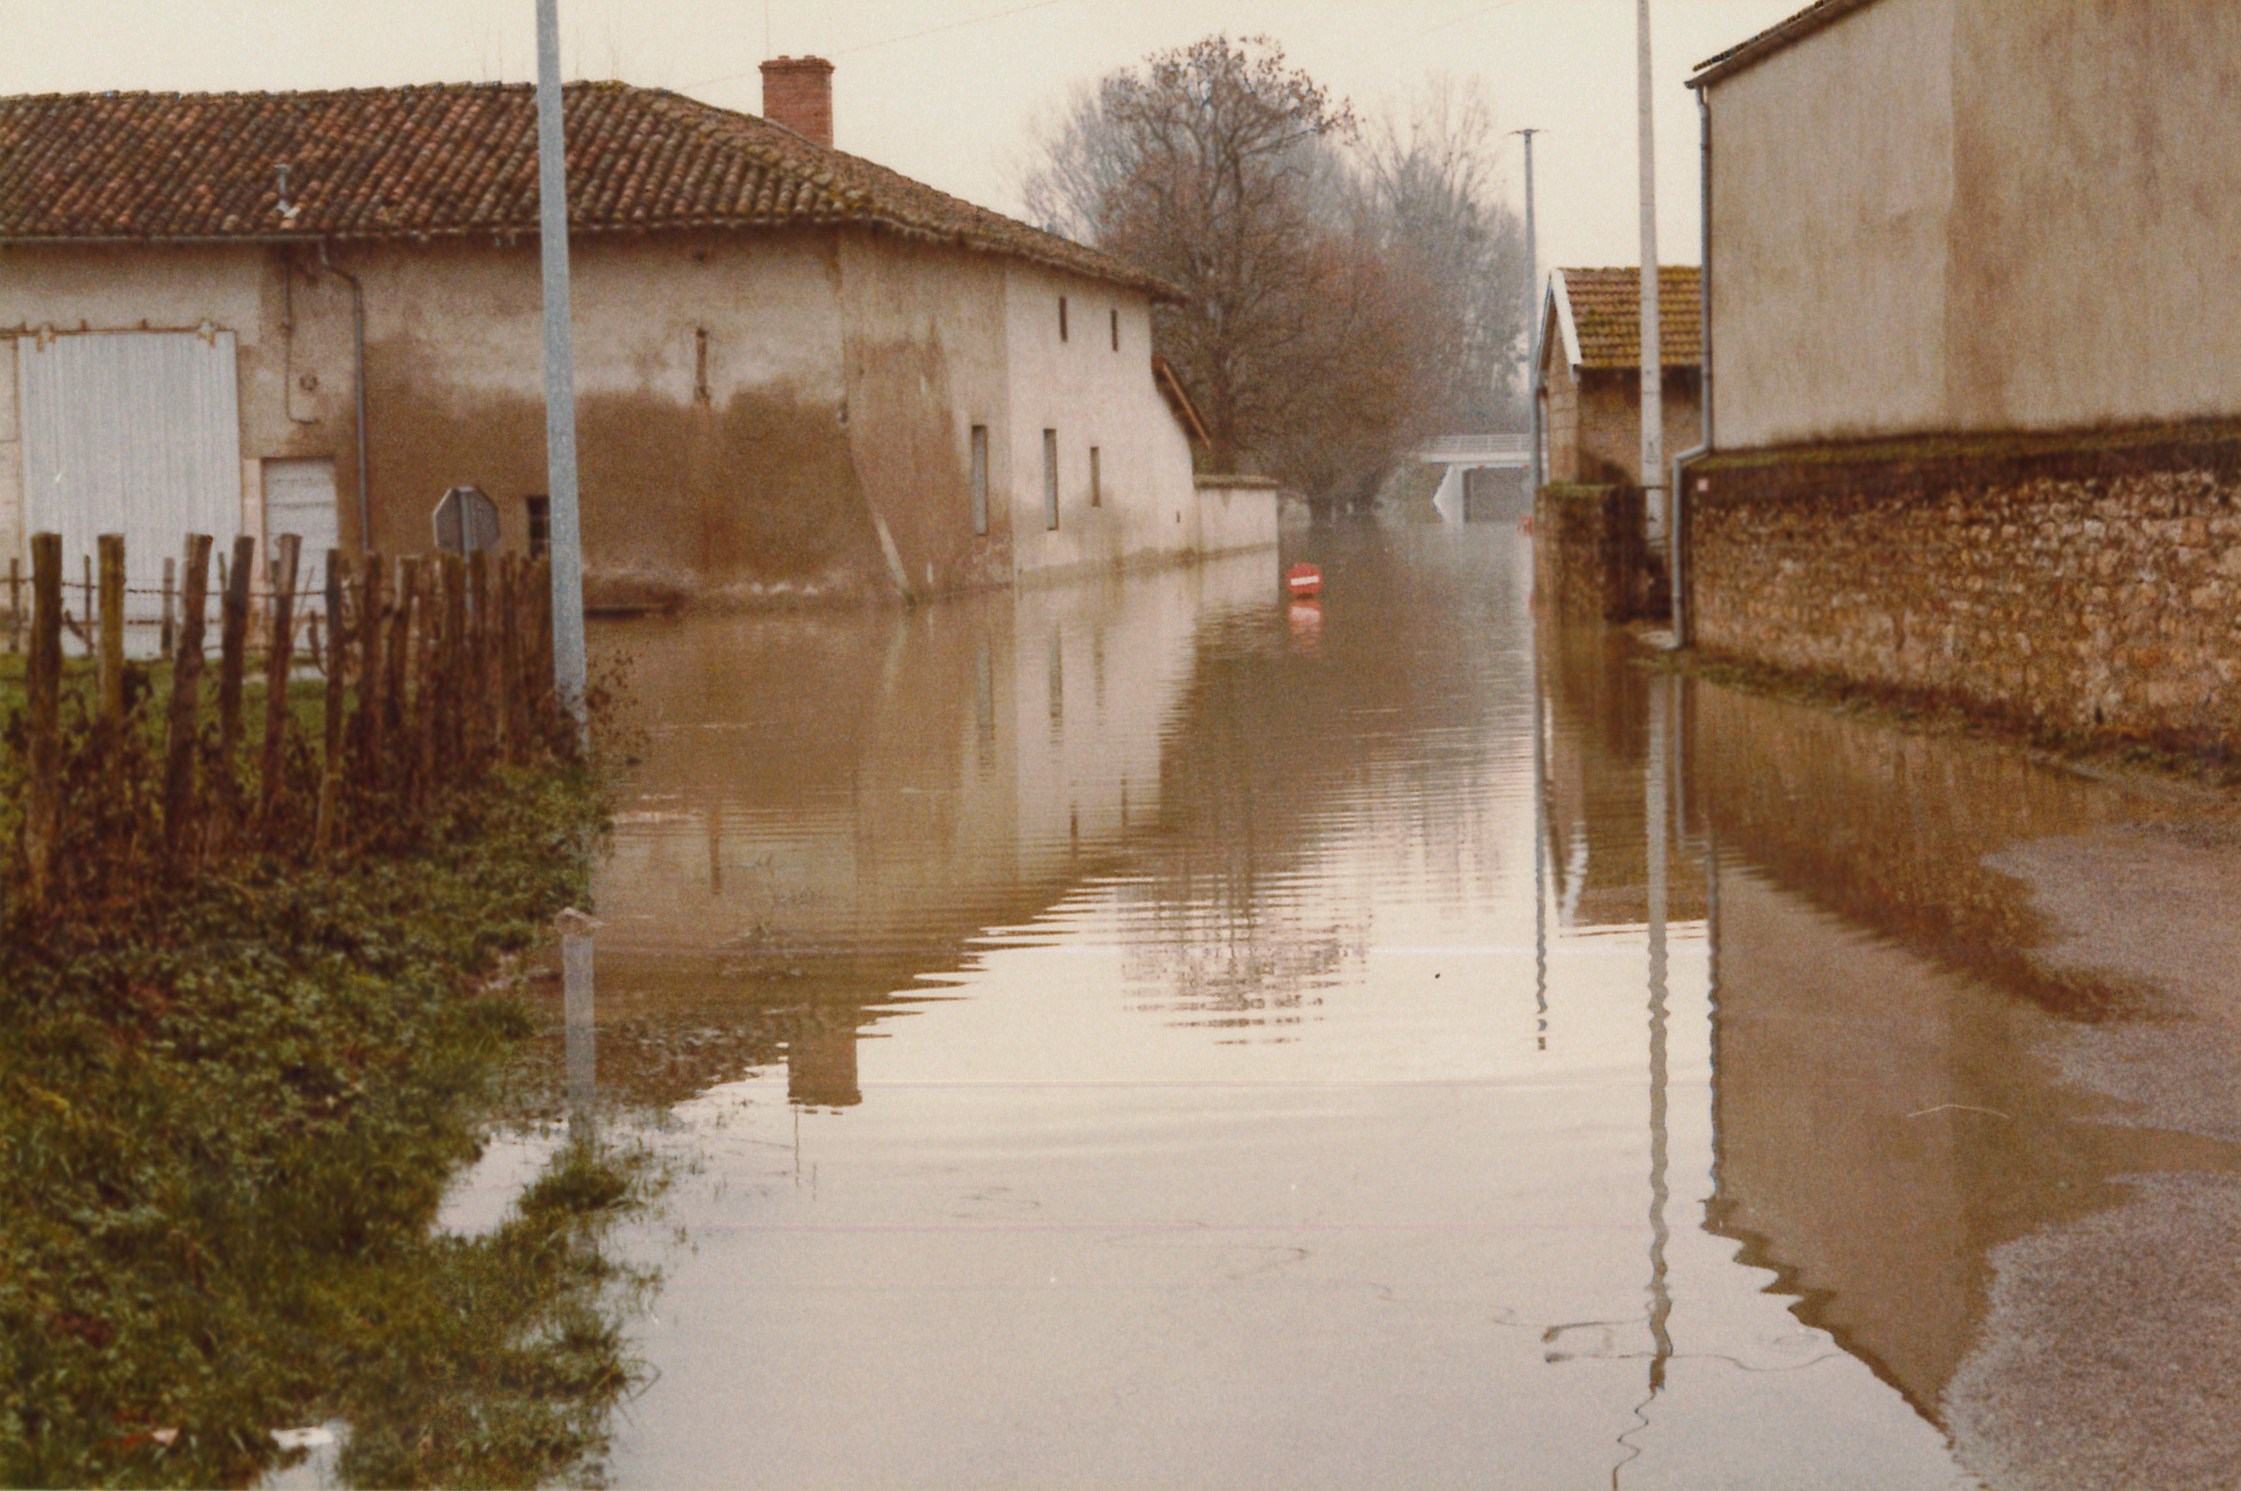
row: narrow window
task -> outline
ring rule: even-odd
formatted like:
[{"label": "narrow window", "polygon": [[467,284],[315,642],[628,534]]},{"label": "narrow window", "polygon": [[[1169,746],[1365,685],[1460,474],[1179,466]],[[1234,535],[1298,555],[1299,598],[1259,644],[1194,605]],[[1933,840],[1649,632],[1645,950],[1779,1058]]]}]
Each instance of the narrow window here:
[{"label": "narrow window", "polygon": [[970,431],[970,489],[972,530],[975,535],[984,535],[988,532],[989,512],[988,506],[989,488],[988,427],[975,424]]},{"label": "narrow window", "polygon": [[709,379],[709,332],[704,328],[697,328],[695,334],[695,389],[694,396],[697,403],[708,404],[712,402],[712,390]]},{"label": "narrow window", "polygon": [[1065,343],[1069,338],[1068,301],[1067,297],[1061,296],[1058,300],[1060,340]]},{"label": "narrow window", "polygon": [[528,551],[532,560],[548,556],[550,548],[550,499],[543,495],[530,495],[525,498]]},{"label": "narrow window", "polygon": [[1059,493],[1059,452],[1057,430],[1047,428],[1043,431],[1046,525],[1049,530],[1057,530],[1060,524]]},{"label": "narrow window", "polygon": [[1101,477],[1101,452],[1099,447],[1092,446],[1089,451],[1090,506],[1099,508],[1102,504]]},{"label": "narrow window", "polygon": [[1117,308],[1110,312],[1110,329],[1112,350],[1116,352],[1120,351],[1120,320]]}]

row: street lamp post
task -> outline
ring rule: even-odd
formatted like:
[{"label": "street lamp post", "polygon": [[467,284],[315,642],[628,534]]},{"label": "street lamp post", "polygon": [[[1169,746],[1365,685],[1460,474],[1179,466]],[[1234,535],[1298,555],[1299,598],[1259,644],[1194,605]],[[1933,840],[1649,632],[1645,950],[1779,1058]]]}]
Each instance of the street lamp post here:
[{"label": "street lamp post", "polygon": [[571,329],[566,176],[557,0],[537,0],[538,79],[536,93],[538,139],[550,556],[555,689],[562,706],[575,722],[580,738],[586,731],[586,657],[582,595],[582,562]]},{"label": "street lamp post", "polygon": [[1542,130],[1529,127],[1514,131],[1523,141],[1528,308],[1527,347],[1529,361],[1524,384],[1529,403],[1531,498],[1535,502],[1546,479],[1543,451],[1544,432],[1540,393],[1542,296],[1538,269],[1533,156],[1533,139]]},{"label": "street lamp post", "polygon": [[1662,361],[1659,295],[1659,254],[1656,220],[1654,121],[1649,0],[1637,0],[1638,106],[1638,167],[1640,206],[1640,461],[1648,537],[1662,537],[1666,529],[1666,477],[1662,438]]}]

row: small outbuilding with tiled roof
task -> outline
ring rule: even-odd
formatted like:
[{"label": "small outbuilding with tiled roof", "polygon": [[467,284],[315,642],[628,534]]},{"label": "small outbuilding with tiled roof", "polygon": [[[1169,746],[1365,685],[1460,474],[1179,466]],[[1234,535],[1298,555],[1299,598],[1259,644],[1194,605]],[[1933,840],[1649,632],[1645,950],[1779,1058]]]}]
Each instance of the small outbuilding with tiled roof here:
[{"label": "small outbuilding with tiled roof", "polygon": [[[1556,269],[1544,300],[1536,394],[1542,402],[1546,479],[1555,484],[1640,486],[1640,272],[1634,268]],[[1702,320],[1699,270],[1693,266],[1664,266],[1658,273],[1665,449],[1683,450],[1698,444],[1701,397]]]},{"label": "small outbuilding with tiled roof", "polygon": [[[829,64],[785,58],[765,65],[766,95],[784,117],[759,119],[651,88],[580,82],[565,89],[587,595],[595,605],[651,604],[693,596],[931,592],[1198,552],[1202,533],[1188,441],[1153,370],[1149,307],[1166,289],[1127,263],[970,204],[832,147]],[[449,487],[476,486],[496,502],[506,546],[541,543],[544,470],[534,94],[524,85],[445,85],[270,94],[90,94],[0,98],[0,554],[22,554],[30,530],[57,529],[74,552],[100,531],[126,531],[137,565],[176,552],[180,532],[302,534],[308,548],[424,549],[434,506]]]}]

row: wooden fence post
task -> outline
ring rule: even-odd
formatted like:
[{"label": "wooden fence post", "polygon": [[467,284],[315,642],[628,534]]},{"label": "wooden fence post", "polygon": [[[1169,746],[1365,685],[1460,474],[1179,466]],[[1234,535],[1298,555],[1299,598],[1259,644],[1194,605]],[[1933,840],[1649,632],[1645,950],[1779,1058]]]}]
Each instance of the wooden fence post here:
[{"label": "wooden fence post", "polygon": [[184,609],[172,679],[164,803],[167,854],[175,869],[186,864],[192,847],[195,810],[194,763],[200,727],[199,704],[212,538],[198,533],[187,537],[184,572]]},{"label": "wooden fence post", "polygon": [[551,682],[551,670],[545,621],[549,590],[548,560],[539,556],[529,562],[524,590],[524,636],[523,657],[525,705],[529,716],[529,730],[540,751],[549,743],[546,715],[546,701]]},{"label": "wooden fence post", "polygon": [[518,763],[525,755],[521,686],[519,605],[521,570],[518,556],[507,554],[501,562],[499,577],[497,656],[499,711],[506,760]]},{"label": "wooden fence post", "polygon": [[96,642],[94,631],[96,624],[96,592],[92,555],[82,554],[82,589],[80,615],[81,622],[80,639],[90,657],[94,653]]},{"label": "wooden fence post", "polygon": [[360,773],[367,787],[378,788],[381,778],[386,675],[382,651],[388,630],[385,564],[379,553],[364,554],[360,574],[358,613],[354,638],[359,645],[358,702],[354,720]]},{"label": "wooden fence post", "polygon": [[487,757],[488,737],[487,692],[484,675],[489,597],[487,555],[478,550],[466,556],[466,598],[461,665],[466,759],[479,769]]},{"label": "wooden fence post", "polygon": [[344,553],[337,547],[326,550],[325,585],[325,694],[323,720],[323,770],[314,831],[315,848],[323,852],[334,845],[344,748],[345,681],[349,651],[343,617],[344,591]]},{"label": "wooden fence post", "polygon": [[103,534],[97,540],[100,561],[99,576],[98,688],[99,718],[112,728],[121,724],[124,712],[124,682],[125,540],[121,534]]},{"label": "wooden fence post", "polygon": [[59,718],[63,584],[61,535],[41,532],[32,537],[34,606],[27,682],[30,733],[26,811],[23,830],[27,898],[33,909],[44,909],[50,897],[60,821],[60,747]]},{"label": "wooden fence post", "polygon": [[555,676],[555,629],[550,562],[549,556],[540,559],[535,598],[536,643],[535,676],[547,739],[572,754],[579,736],[561,701]]},{"label": "wooden fence post", "polygon": [[263,745],[262,814],[268,833],[268,845],[285,790],[286,750],[291,720],[289,687],[293,658],[294,601],[300,563],[300,536],[283,533],[276,542],[278,556],[273,569],[270,639],[266,658],[266,727]]},{"label": "wooden fence post", "polygon": [[427,624],[421,598],[423,584],[419,559],[408,557],[399,560],[396,605],[391,619],[385,660],[384,713],[380,728],[387,733],[388,744],[381,774],[391,790],[411,792],[417,779],[414,760],[416,749],[408,698],[415,624],[424,629]]},{"label": "wooden fence post", "polygon": [[444,677],[440,693],[441,724],[447,755],[455,762],[463,761],[468,745],[464,706],[467,615],[466,596],[467,568],[458,554],[443,557],[444,597],[443,649],[440,661]]},{"label": "wooden fence post", "polygon": [[176,639],[175,614],[174,604],[177,580],[177,561],[169,556],[163,560],[161,624],[159,650],[161,656],[169,657],[174,650]]},{"label": "wooden fence post", "polygon": [[450,615],[450,569],[445,556],[436,556],[421,579],[421,638],[412,693],[412,711],[419,721],[419,795],[423,801],[436,795],[439,766],[444,752],[444,714],[451,707],[444,686],[444,635]]},{"label": "wooden fence post", "polygon": [[248,536],[236,537],[230,572],[225,573],[225,588],[221,612],[221,657],[219,711],[221,767],[230,792],[240,743],[243,686],[246,663],[247,632],[255,540]]}]

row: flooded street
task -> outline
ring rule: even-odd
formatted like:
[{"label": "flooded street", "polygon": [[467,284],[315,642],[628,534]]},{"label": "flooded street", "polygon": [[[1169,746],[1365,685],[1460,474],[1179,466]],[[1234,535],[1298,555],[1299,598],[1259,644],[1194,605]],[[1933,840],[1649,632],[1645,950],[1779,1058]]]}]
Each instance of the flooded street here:
[{"label": "flooded street", "polygon": [[597,891],[595,1054],[601,1112],[675,1161],[676,1181],[627,1246],[663,1277],[635,1336],[655,1380],[619,1421],[611,1471],[619,1485],[1989,1487],[2241,1483],[2241,1285],[2229,1263],[2241,1219],[2235,934],[2224,911],[2241,838],[2211,804],[2091,782],[1982,742],[1921,736],[1643,670],[1595,634],[1533,636],[1530,545],[1505,526],[1315,532],[1301,546],[1329,575],[1321,609],[1284,606],[1274,555],[906,610],[711,618],[610,626],[594,643],[630,658],[638,761]]}]

